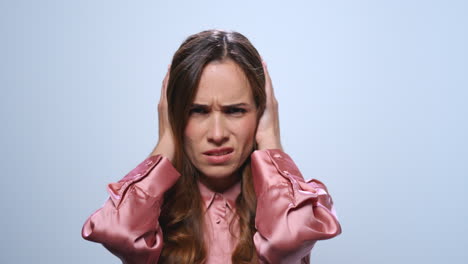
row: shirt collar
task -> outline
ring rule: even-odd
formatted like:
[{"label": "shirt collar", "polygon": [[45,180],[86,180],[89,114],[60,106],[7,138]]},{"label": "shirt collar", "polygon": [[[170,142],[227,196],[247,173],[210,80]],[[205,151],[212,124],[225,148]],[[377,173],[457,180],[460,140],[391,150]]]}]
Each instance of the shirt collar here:
[{"label": "shirt collar", "polygon": [[239,181],[229,188],[223,192],[221,193],[215,192],[210,189],[205,185],[199,181],[198,180],[198,185],[200,192],[202,198],[206,208],[207,210],[211,205],[216,195],[222,196],[227,203],[227,204],[231,209],[235,209],[236,200],[241,191],[241,181]]}]

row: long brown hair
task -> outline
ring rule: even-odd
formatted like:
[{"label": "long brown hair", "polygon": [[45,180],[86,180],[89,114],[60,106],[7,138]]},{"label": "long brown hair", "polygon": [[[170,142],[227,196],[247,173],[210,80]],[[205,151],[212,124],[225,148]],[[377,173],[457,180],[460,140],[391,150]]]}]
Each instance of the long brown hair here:
[{"label": "long brown hair", "polygon": [[[236,31],[208,30],[190,36],[184,41],[174,55],[171,66],[167,92],[169,120],[171,124],[175,143],[175,151],[174,166],[182,174],[174,186],[165,195],[164,203],[161,209],[160,224],[163,231],[164,245],[160,259],[160,263],[203,263],[206,258],[206,252],[203,229],[203,214],[202,199],[197,184],[200,173],[193,165],[184,150],[184,132],[189,116],[189,110],[196,94],[203,69],[210,62],[231,59],[242,69],[249,82],[257,109],[257,122],[264,111],[266,102],[265,79],[261,58],[258,52],[246,37]],[[237,245],[232,255],[232,263],[251,263],[257,261],[253,240],[253,236],[256,230],[255,224],[256,197],[254,192],[249,157],[238,171],[241,175],[241,192],[236,200],[236,215],[238,220],[240,233],[235,235],[239,237]]]}]

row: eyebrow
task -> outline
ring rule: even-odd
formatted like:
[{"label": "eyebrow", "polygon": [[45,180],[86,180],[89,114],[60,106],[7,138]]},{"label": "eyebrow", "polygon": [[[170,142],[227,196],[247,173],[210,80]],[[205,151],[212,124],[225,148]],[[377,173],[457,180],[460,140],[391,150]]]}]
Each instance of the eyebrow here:
[{"label": "eyebrow", "polygon": [[[222,108],[226,108],[239,107],[247,107],[250,105],[246,103],[235,103],[237,104],[223,105],[222,104]],[[199,107],[206,108],[210,106],[207,105],[194,103],[191,107]]]}]

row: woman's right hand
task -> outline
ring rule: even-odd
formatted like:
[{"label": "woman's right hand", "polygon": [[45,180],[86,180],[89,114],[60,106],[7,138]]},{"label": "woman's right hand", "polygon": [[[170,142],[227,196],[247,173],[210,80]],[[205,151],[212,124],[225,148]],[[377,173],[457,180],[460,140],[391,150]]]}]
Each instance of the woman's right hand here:
[{"label": "woman's right hand", "polygon": [[158,104],[159,136],[158,142],[156,146],[151,154],[151,156],[159,154],[167,158],[172,162],[173,162],[175,150],[174,145],[174,141],[171,126],[169,122],[168,114],[167,91],[167,87],[170,75],[170,64],[168,70],[162,84],[160,100]]}]

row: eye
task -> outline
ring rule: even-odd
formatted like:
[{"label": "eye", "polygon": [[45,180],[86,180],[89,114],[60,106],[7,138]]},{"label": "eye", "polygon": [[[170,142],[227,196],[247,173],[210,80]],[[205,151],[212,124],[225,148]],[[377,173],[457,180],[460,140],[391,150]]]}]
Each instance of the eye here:
[{"label": "eye", "polygon": [[208,113],[208,110],[206,108],[202,107],[192,107],[189,112],[191,115],[194,114],[204,114]]},{"label": "eye", "polygon": [[235,107],[230,107],[225,110],[226,115],[227,114],[234,115],[241,115],[247,112],[247,110],[243,108]]}]

